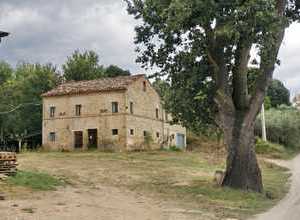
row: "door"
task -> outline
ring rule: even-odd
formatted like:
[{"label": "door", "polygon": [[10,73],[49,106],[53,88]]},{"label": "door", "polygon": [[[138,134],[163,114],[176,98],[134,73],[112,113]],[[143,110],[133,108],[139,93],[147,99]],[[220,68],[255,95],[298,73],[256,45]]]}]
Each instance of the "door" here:
[{"label": "door", "polygon": [[83,132],[81,131],[75,131],[74,134],[74,145],[75,149],[81,149],[83,146]]},{"label": "door", "polygon": [[93,149],[97,148],[97,139],[98,141],[97,134],[97,129],[88,129],[88,140],[89,138],[88,147],[89,149]]},{"label": "door", "polygon": [[185,148],[185,135],[183,134],[177,133],[176,138],[176,146],[180,148]]}]

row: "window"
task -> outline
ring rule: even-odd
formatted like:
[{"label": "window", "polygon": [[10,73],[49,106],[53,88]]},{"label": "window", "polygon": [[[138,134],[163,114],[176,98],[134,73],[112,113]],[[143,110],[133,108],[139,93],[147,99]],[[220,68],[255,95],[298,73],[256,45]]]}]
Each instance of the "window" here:
[{"label": "window", "polygon": [[147,135],[147,131],[144,131],[143,134],[144,137],[148,136]]},{"label": "window", "polygon": [[160,137],[160,133],[158,131],[156,134],[157,139],[158,138]]},{"label": "window", "polygon": [[118,102],[112,102],[112,113],[118,113]]},{"label": "window", "polygon": [[165,113],[165,121],[169,122],[168,121],[168,113]]},{"label": "window", "polygon": [[133,114],[134,114],[133,106],[133,102],[130,102],[130,113]]},{"label": "window", "polygon": [[75,109],[76,107],[76,114],[75,112],[76,116],[80,116],[81,114],[81,109],[82,105],[76,105]]},{"label": "window", "polygon": [[146,89],[146,81],[143,81],[143,90],[145,93]]},{"label": "window", "polygon": [[118,129],[112,129],[112,135],[118,135]]},{"label": "window", "polygon": [[134,135],[134,129],[130,129],[130,135]]},{"label": "window", "polygon": [[56,138],[56,136],[55,132],[50,132],[49,136],[49,140],[52,142],[55,142]]},{"label": "window", "polygon": [[159,110],[160,109],[156,108],[156,117],[158,120],[159,116]]},{"label": "window", "polygon": [[50,108],[50,116],[51,118],[55,117],[55,113],[56,107],[52,106]]}]

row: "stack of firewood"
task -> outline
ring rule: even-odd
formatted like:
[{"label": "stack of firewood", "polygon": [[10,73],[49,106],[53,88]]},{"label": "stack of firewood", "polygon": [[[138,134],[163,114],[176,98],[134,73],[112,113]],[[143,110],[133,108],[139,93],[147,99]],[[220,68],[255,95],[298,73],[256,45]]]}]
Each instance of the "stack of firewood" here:
[{"label": "stack of firewood", "polygon": [[0,152],[0,175],[4,175],[9,176],[15,175],[17,171],[17,160],[16,153],[12,152]]}]

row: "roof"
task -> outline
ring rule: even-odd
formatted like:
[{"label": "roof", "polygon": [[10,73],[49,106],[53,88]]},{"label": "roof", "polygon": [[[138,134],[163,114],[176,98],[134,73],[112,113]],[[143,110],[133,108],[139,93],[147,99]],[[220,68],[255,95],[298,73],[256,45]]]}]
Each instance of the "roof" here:
[{"label": "roof", "polygon": [[42,93],[42,97],[50,97],[68,95],[72,95],[85,94],[101,92],[110,91],[114,91],[123,90],[127,89],[129,85],[138,79],[143,78],[145,78],[145,75],[133,75],[131,76],[122,76],[110,78],[103,78],[94,80],[84,81],[75,81],[69,82],[62,84],[55,88],[43,94]]},{"label": "roof", "polygon": [[0,31],[0,38],[3,37],[5,37],[9,35],[9,33],[7,32]]}]

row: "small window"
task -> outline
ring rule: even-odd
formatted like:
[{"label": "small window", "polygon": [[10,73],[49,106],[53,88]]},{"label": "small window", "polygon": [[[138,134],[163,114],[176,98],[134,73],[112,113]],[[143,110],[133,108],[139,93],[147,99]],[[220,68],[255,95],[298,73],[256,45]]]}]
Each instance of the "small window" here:
[{"label": "small window", "polygon": [[159,116],[159,110],[160,109],[156,108],[156,117],[158,120]]},{"label": "small window", "polygon": [[134,114],[133,105],[134,105],[133,102],[130,102],[130,113],[133,114]]},{"label": "small window", "polygon": [[52,106],[50,108],[50,116],[51,118],[55,117],[55,113],[56,107]]},{"label": "small window", "polygon": [[156,134],[157,139],[158,138],[160,137],[160,133],[158,131]]},{"label": "small window", "polygon": [[81,114],[81,109],[82,105],[76,105],[75,109],[76,107],[76,116],[80,116]]},{"label": "small window", "polygon": [[112,113],[118,113],[118,102],[112,102]]},{"label": "small window", "polygon": [[143,134],[144,137],[148,136],[147,135],[147,131],[144,131]]},{"label": "small window", "polygon": [[112,129],[112,135],[118,135],[118,129]]},{"label": "small window", "polygon": [[55,142],[56,140],[56,136],[55,132],[50,132],[49,136],[49,140],[52,142]]},{"label": "small window", "polygon": [[134,129],[130,129],[130,135],[134,135]]},{"label": "small window", "polygon": [[145,93],[146,89],[146,81],[143,81],[143,90]]}]

